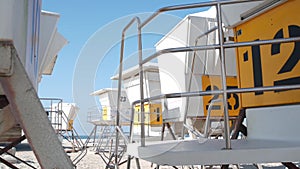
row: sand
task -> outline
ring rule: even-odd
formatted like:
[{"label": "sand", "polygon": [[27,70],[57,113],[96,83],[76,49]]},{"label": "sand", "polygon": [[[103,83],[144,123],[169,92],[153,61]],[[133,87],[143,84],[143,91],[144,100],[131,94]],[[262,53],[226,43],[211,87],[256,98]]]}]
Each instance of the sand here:
[{"label": "sand", "polygon": [[[79,169],[105,169],[106,165],[104,161],[101,158],[99,154],[96,154],[93,147],[89,147],[87,150],[87,153],[82,160],[77,163],[76,166]],[[27,162],[29,164],[36,168],[40,168],[40,167],[28,143],[25,142],[20,144],[16,147],[16,151],[15,155],[20,158]],[[2,155],[3,158],[9,161],[18,168],[24,169],[31,168],[25,164],[20,162],[21,161],[16,160],[8,155]],[[268,164],[259,164],[259,168],[270,169],[284,169],[285,167],[280,163],[270,163]],[[151,163],[146,161],[140,160],[140,164],[142,169],[148,169],[155,168],[156,165],[151,166]],[[249,169],[258,169],[253,165],[249,165],[244,164],[239,166],[240,168]],[[81,152],[73,152],[71,153],[67,153],[68,157],[69,155],[71,159],[72,160],[77,157],[77,155]],[[131,168],[134,169],[136,168],[135,160],[131,160]],[[8,169],[10,168],[4,165],[5,164],[0,164],[0,169]],[[166,166],[161,166],[158,168],[163,169],[170,169],[174,167]],[[125,169],[127,168],[126,163],[118,167],[121,169]],[[213,166],[212,168],[220,169],[220,166]],[[239,167],[235,166],[230,166],[230,168],[238,169],[237,168]],[[198,166],[194,166],[195,169],[199,168],[200,169],[202,167]],[[121,160],[125,160],[126,158],[125,157]],[[183,168],[188,168],[188,165]],[[299,167],[299,163],[295,163],[298,165]],[[179,167],[177,168],[181,168],[183,167]]]}]

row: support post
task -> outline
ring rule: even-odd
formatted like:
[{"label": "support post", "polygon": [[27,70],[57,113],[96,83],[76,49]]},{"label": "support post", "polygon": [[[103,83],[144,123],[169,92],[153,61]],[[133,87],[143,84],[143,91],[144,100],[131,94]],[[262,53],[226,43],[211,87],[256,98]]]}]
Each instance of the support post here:
[{"label": "support post", "polygon": [[222,19],[221,6],[220,2],[218,2],[216,7],[217,9],[217,17],[218,25],[219,37],[220,51],[221,69],[221,80],[222,84],[223,96],[222,101],[223,99],[224,113],[224,126],[225,130],[224,131],[225,136],[225,140],[226,146],[225,144],[225,149],[231,149],[230,131],[228,107],[227,102],[227,88],[226,77],[225,56],[224,39],[222,23]]},{"label": "support post", "polygon": [[51,125],[42,105],[32,84],[22,64],[12,43],[8,41],[0,41],[0,59],[7,60],[6,64],[0,64],[9,68],[8,74],[4,74],[0,73],[0,83],[7,98],[13,115],[22,128],[31,147],[41,167],[49,169],[58,168],[70,169],[74,167],[70,159],[66,154],[54,130]]},{"label": "support post", "polygon": [[166,124],[169,131],[174,141],[175,139],[176,141],[176,137],[174,132],[169,122],[166,123]]}]

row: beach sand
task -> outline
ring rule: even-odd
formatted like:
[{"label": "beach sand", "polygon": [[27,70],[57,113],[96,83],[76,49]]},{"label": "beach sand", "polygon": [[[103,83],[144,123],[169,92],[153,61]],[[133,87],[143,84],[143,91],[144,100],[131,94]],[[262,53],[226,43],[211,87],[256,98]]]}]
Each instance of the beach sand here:
[{"label": "beach sand", "polygon": [[[101,158],[99,154],[96,154],[93,147],[88,147],[86,156],[80,161],[76,164],[76,168],[81,169],[103,169],[107,168],[105,163]],[[40,168],[40,167],[28,143],[25,142],[20,144],[16,147],[16,151],[15,155],[25,161],[29,164],[36,168]],[[17,160],[16,160],[8,155],[2,155],[3,158],[9,161],[18,168],[23,169],[32,168],[21,162]],[[259,168],[270,169],[285,169],[285,167],[280,163],[269,163],[267,164],[259,164]],[[142,169],[151,169],[155,168],[156,165],[151,165],[151,163],[146,161],[140,160],[140,164]],[[248,169],[258,169],[253,165],[249,165],[243,164],[245,165],[240,165],[239,168]],[[67,153],[68,157],[69,155],[71,159],[72,160],[78,156],[80,152],[74,152],[70,153]],[[129,168],[135,169],[136,165],[135,160],[131,160],[131,167]],[[161,166],[158,168],[163,169],[170,169],[174,167],[169,166]],[[5,164],[0,164],[0,169],[8,169],[10,168],[4,165]],[[125,169],[127,168],[126,163],[124,164],[119,166],[120,169]],[[233,165],[229,167],[232,168],[237,169],[238,167]],[[220,169],[220,166],[213,166],[212,168]],[[199,168],[200,169],[200,166],[194,166],[195,169]],[[122,160],[126,160],[125,156]],[[299,162],[295,164],[299,166]],[[188,168],[187,166],[183,168]],[[181,168],[180,166],[177,168]]]}]

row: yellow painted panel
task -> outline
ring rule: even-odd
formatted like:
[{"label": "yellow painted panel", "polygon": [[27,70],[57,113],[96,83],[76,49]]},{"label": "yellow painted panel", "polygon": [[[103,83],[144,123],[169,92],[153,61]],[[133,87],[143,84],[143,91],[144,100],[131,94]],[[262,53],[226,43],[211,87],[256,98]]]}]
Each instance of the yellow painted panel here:
[{"label": "yellow painted panel", "polygon": [[103,107],[102,112],[102,119],[104,120],[108,120],[109,119],[108,116],[108,111],[107,113],[108,109],[107,107]]},{"label": "yellow painted panel", "polygon": [[[162,119],[161,104],[150,104],[150,106],[148,103],[144,104],[145,118],[145,124],[155,125],[159,125],[162,124]],[[134,120],[134,124],[140,124],[141,120],[140,105],[136,105],[135,108]]]},{"label": "yellow painted panel", "polygon": [[161,125],[163,123],[162,114],[162,108],[161,104],[151,104],[150,107],[151,111],[150,112],[150,123],[152,126],[157,125]]},{"label": "yellow painted panel", "polygon": [[[135,107],[134,120],[134,124],[137,125],[141,123],[141,112],[140,114],[141,110],[141,106],[140,105],[136,105]],[[149,124],[146,122],[150,121],[148,120],[149,118],[149,113],[146,112],[149,112],[149,106],[148,104],[144,104],[145,118],[145,124]]]},{"label": "yellow painted panel", "polygon": [[[237,49],[239,87],[246,88],[295,84],[300,84],[300,42],[294,42],[290,43],[274,44],[256,46],[242,47]],[[240,25],[235,28],[236,34],[236,41],[239,42],[261,40],[294,37],[300,36],[300,17],[298,13],[300,4],[300,0],[289,0],[281,5],[262,14]],[[248,93],[242,94],[242,107],[256,107],[274,105],[296,103],[300,103],[300,90],[290,90],[288,91],[278,91],[264,92]]]},{"label": "yellow painted panel", "polygon": [[[218,90],[222,89],[221,81],[221,77],[219,76],[202,76],[202,90],[205,91],[214,90]],[[240,99],[240,95],[238,94],[228,94],[228,100],[227,98],[228,104],[229,116],[238,116],[239,112],[241,108]],[[207,116],[207,112],[209,105],[210,104],[212,100],[222,98],[222,95],[215,95],[213,96],[203,96],[204,114],[206,116]],[[218,102],[213,104],[212,113],[211,111],[211,116],[217,116],[219,117],[224,115],[222,102]],[[228,77],[226,78],[227,84],[227,88],[229,89],[236,88],[238,87],[237,82],[237,78],[235,77]]]},{"label": "yellow painted panel", "polygon": [[70,130],[68,131],[73,130],[73,123],[74,121],[73,120],[69,120],[68,122],[68,126],[67,130]]}]

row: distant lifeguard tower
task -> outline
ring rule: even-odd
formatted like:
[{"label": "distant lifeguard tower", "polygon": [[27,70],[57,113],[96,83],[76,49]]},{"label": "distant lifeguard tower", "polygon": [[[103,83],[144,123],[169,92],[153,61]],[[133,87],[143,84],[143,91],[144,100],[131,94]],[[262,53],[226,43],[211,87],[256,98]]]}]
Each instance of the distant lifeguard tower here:
[{"label": "distant lifeguard tower", "polygon": [[[128,69],[124,70],[122,77],[122,83],[127,94],[131,106],[134,110],[134,126],[133,133],[140,134],[140,130],[139,126],[141,122],[140,104],[133,104],[140,99],[140,87],[139,70],[139,66],[135,66]],[[164,117],[163,117],[161,100],[149,100],[149,102],[145,103],[144,106],[145,113],[145,117],[144,121],[146,125],[146,129],[148,136],[155,135],[157,136],[161,130],[161,126],[163,122]],[[157,63],[150,62],[144,66],[144,97],[147,98],[161,94],[161,85],[160,80],[159,69]],[[118,74],[110,78],[113,80],[118,80],[119,76]]]}]

